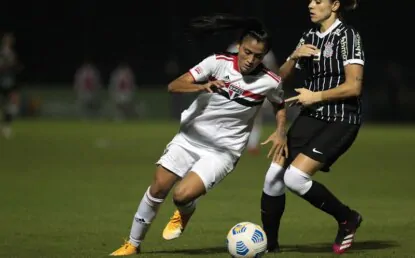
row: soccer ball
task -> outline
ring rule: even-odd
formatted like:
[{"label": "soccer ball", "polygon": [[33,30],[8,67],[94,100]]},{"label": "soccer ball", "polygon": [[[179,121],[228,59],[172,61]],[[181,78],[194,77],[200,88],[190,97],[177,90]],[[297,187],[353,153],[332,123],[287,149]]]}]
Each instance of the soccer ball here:
[{"label": "soccer ball", "polygon": [[240,257],[257,258],[262,256],[266,252],[267,246],[267,238],[265,233],[262,228],[258,225],[250,222],[241,222],[232,227],[229,232],[227,236],[227,243],[228,251],[232,257]]}]

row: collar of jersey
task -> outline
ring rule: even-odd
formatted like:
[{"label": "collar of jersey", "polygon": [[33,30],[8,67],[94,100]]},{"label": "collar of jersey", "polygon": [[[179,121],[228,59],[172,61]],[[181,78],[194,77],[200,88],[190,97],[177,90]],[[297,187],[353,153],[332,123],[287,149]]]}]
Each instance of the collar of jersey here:
[{"label": "collar of jersey", "polygon": [[341,24],[341,21],[338,19],[336,19],[334,23],[324,32],[322,34],[317,28],[316,35],[321,38],[322,38],[329,34],[332,31],[340,24]]}]

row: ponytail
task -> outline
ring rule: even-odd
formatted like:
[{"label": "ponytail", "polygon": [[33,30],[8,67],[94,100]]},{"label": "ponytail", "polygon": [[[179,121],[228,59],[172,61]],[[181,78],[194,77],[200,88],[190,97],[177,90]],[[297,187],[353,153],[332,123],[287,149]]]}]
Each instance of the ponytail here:
[{"label": "ponytail", "polygon": [[239,39],[240,43],[246,36],[250,36],[261,42],[264,42],[268,50],[271,43],[271,39],[269,34],[266,30],[263,25],[258,19],[254,18],[245,18],[237,16],[222,14],[217,15],[207,16],[203,16],[195,18],[190,22],[190,33],[196,36],[205,36],[214,35],[222,32],[229,31],[242,30],[242,33]]},{"label": "ponytail", "polygon": [[358,5],[358,0],[340,0],[341,5],[343,5],[343,7],[341,9],[345,11],[351,11],[357,9]]}]

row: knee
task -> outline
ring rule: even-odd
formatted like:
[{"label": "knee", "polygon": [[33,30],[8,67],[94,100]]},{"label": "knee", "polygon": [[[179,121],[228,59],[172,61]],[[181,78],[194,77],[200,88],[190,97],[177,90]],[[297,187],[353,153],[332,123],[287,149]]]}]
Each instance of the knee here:
[{"label": "knee", "polygon": [[279,196],[284,194],[285,192],[285,186],[283,181],[285,169],[281,166],[277,164],[273,163],[272,163],[266,174],[265,179],[263,190],[267,195],[274,196]]},{"label": "knee", "polygon": [[300,195],[303,195],[308,192],[308,191],[311,187],[312,183],[312,181],[309,175],[295,167],[294,168],[291,164],[287,169],[284,175],[284,184],[292,191]]},{"label": "knee", "polygon": [[150,195],[154,197],[155,198],[161,199],[165,199],[167,196],[170,190],[171,186],[163,181],[164,180],[159,180],[156,178],[151,185],[149,191]]},{"label": "knee", "polygon": [[175,188],[173,195],[173,202],[178,206],[183,206],[193,201],[191,190],[188,187],[179,185]]}]

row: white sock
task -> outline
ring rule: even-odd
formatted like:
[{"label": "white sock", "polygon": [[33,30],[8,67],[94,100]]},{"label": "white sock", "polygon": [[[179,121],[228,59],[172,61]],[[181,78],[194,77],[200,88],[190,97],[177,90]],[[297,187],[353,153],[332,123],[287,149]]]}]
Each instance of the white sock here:
[{"label": "white sock", "polygon": [[137,211],[134,217],[130,233],[130,243],[135,246],[138,247],[144,239],[147,232],[152,222],[156,216],[159,208],[164,199],[159,199],[155,198],[150,195],[150,187],[149,187],[143,197],[141,201]]},{"label": "white sock", "polygon": [[280,196],[284,194],[285,193],[285,189],[284,176],[285,170],[283,167],[276,163],[271,163],[271,164],[266,174],[265,179],[263,190],[264,193],[270,196]]},{"label": "white sock", "polygon": [[180,214],[186,215],[192,213],[196,208],[196,204],[198,199],[197,199],[193,201],[191,201],[191,202],[187,204],[182,206],[176,205],[177,209],[179,210]]}]

